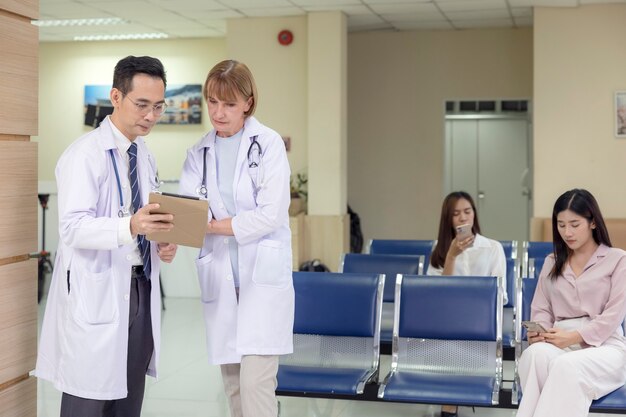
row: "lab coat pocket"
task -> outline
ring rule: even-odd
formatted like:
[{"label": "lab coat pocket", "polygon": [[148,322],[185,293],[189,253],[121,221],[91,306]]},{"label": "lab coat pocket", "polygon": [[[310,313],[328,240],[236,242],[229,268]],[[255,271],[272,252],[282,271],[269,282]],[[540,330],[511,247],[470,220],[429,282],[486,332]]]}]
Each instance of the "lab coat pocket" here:
[{"label": "lab coat pocket", "polygon": [[196,265],[198,274],[198,278],[201,292],[201,301],[206,303],[214,301],[218,295],[218,288],[216,288],[216,282],[214,270],[213,254],[209,253],[203,257],[196,259]]},{"label": "lab coat pocket", "polygon": [[265,239],[260,241],[258,246],[252,279],[255,284],[261,286],[279,288],[283,288],[288,285],[291,275],[291,262],[288,249],[283,242],[274,240]]},{"label": "lab coat pocket", "polygon": [[70,267],[70,279],[71,287],[70,298],[74,297],[76,299],[74,313],[77,320],[88,324],[97,325],[108,324],[116,322],[118,318],[119,307],[116,299],[115,282],[116,282],[113,269],[109,269],[99,272],[93,272],[83,267]]}]

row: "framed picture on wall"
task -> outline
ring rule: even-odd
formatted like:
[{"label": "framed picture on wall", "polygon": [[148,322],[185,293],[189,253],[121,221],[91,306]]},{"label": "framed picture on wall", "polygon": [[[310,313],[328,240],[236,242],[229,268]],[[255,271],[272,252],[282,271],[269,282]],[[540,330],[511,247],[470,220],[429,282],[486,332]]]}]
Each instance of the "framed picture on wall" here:
[{"label": "framed picture on wall", "polygon": [[[202,84],[179,84],[177,85],[168,85],[165,95],[165,101],[167,105],[165,112],[161,116],[158,122],[160,124],[193,125],[202,123]],[[84,124],[96,128],[103,119],[113,111],[109,96],[112,85],[85,85],[84,90],[84,108],[85,118]]]},{"label": "framed picture on wall", "polygon": [[626,91],[617,91],[615,94],[615,136],[621,138],[626,138]]}]

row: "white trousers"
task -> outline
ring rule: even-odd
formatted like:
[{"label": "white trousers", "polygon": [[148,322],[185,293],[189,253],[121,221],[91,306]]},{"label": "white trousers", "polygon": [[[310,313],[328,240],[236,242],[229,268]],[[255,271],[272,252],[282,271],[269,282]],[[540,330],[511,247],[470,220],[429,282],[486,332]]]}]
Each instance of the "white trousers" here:
[{"label": "white trousers", "polygon": [[229,402],[231,417],[278,417],[278,405],[275,393],[277,386],[278,356],[247,355],[242,357],[241,363],[220,365],[225,392]]},{"label": "white trousers", "polygon": [[621,340],[613,336],[602,346],[576,350],[565,350],[544,342],[534,343],[524,350],[519,365],[519,374],[523,396],[516,417],[584,417],[588,415],[592,400],[597,399],[622,386],[626,380],[626,351]]}]

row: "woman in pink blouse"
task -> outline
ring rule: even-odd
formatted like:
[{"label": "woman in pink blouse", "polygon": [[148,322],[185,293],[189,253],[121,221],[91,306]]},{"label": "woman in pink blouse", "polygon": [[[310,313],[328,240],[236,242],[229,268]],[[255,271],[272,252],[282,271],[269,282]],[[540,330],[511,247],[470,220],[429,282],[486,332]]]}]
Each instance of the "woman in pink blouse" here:
[{"label": "woman in pink blouse", "polygon": [[555,203],[552,218],[553,237],[555,252],[546,258],[531,306],[531,318],[548,330],[544,333],[528,332],[529,347],[523,352],[519,365],[519,371],[523,396],[516,417],[570,417],[587,416],[591,402],[624,385],[626,378],[626,340],[623,333],[622,323],[626,314],[626,251],[612,247],[604,221],[595,198],[587,190],[575,189],[562,194]]}]

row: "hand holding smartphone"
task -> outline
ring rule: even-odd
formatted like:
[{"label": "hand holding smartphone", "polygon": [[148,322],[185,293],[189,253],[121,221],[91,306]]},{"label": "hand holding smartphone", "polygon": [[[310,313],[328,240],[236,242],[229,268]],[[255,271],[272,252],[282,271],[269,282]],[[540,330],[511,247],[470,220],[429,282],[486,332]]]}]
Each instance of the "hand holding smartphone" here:
[{"label": "hand holding smartphone", "polygon": [[547,333],[547,330],[540,324],[536,322],[532,321],[522,321],[522,326],[528,331],[540,333]]},{"label": "hand holding smartphone", "polygon": [[470,224],[463,224],[465,225],[460,225],[456,227],[456,238],[457,242],[460,242],[465,240],[472,236],[472,225]]}]

